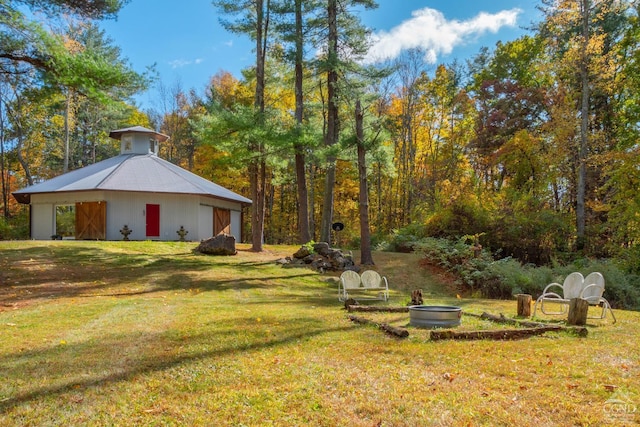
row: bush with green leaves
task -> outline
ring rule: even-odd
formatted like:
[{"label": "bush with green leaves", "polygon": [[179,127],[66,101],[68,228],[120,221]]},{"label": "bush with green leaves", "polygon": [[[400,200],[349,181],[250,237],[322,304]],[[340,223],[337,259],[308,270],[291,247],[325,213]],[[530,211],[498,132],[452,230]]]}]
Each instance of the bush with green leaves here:
[{"label": "bush with green leaves", "polygon": [[579,259],[570,264],[538,267],[532,264],[522,264],[517,260],[510,257],[494,260],[487,250],[477,252],[475,243],[466,236],[457,240],[429,238],[419,239],[413,247],[432,263],[441,267],[457,276],[461,291],[489,298],[510,298],[519,293],[531,294],[536,299],[547,285],[554,282],[561,284],[570,272],[579,271],[585,276],[591,272],[598,271],[602,273],[605,279],[605,297],[613,307],[631,309],[640,309],[640,276],[627,272],[614,262],[601,260]]},{"label": "bush with green leaves", "polygon": [[24,211],[15,216],[14,216],[7,220],[3,217],[0,217],[0,240],[12,240],[29,239],[29,222],[28,211],[24,209]]}]

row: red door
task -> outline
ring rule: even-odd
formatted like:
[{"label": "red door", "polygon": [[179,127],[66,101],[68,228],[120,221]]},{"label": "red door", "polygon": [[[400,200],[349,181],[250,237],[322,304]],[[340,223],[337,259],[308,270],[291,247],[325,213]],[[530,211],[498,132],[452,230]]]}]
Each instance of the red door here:
[{"label": "red door", "polygon": [[146,204],[146,237],[160,237],[160,205],[154,204]]}]

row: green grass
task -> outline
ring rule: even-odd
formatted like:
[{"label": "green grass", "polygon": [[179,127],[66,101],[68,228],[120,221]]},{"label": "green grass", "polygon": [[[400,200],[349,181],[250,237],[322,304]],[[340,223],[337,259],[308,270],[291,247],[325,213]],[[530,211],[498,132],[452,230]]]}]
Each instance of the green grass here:
[{"label": "green grass", "polygon": [[[295,251],[295,247],[267,247],[267,253],[254,254],[241,245],[236,257],[211,257],[192,254],[194,243],[52,241],[48,242],[0,242],[0,425],[199,425],[268,426],[311,425],[315,426],[518,425],[629,425],[640,420],[637,413],[612,415],[609,399],[617,397],[633,405],[640,405],[640,313],[616,310],[617,324],[610,319],[589,321],[589,337],[577,338],[563,332],[518,341],[430,342],[428,331],[409,327],[410,337],[399,341],[372,327],[352,324],[337,297],[336,275],[321,275],[310,270],[281,268],[272,261]],[[516,302],[458,298],[448,282],[419,266],[419,255],[375,253],[376,269],[388,277],[392,291],[391,305],[407,305],[411,289],[423,288],[425,303],[461,305],[466,312],[515,315]],[[408,315],[395,313],[362,316],[400,326],[408,324]],[[504,327],[464,315],[460,329],[491,329]]]}]

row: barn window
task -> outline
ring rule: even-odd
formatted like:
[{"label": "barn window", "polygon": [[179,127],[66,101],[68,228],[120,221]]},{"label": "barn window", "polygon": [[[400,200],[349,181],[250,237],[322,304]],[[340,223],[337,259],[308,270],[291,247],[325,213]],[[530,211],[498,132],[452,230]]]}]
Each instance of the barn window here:
[{"label": "barn window", "polygon": [[124,151],[127,152],[131,151],[132,149],[132,137],[127,135],[128,136],[122,136],[122,140],[124,145]]}]

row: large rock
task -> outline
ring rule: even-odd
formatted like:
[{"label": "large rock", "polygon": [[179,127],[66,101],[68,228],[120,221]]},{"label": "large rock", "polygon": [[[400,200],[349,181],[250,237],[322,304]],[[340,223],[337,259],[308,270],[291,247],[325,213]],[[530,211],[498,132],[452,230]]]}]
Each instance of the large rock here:
[{"label": "large rock", "polygon": [[323,256],[327,256],[329,254],[330,248],[329,244],[326,242],[318,242],[313,245],[313,248],[315,252],[316,253]]},{"label": "large rock", "polygon": [[311,252],[307,246],[302,246],[297,252],[293,254],[293,257],[297,259],[303,259],[310,255],[312,253]]},{"label": "large rock", "polygon": [[202,241],[195,249],[196,252],[212,255],[234,255],[237,253],[235,245],[235,238],[233,235],[221,234]]}]

